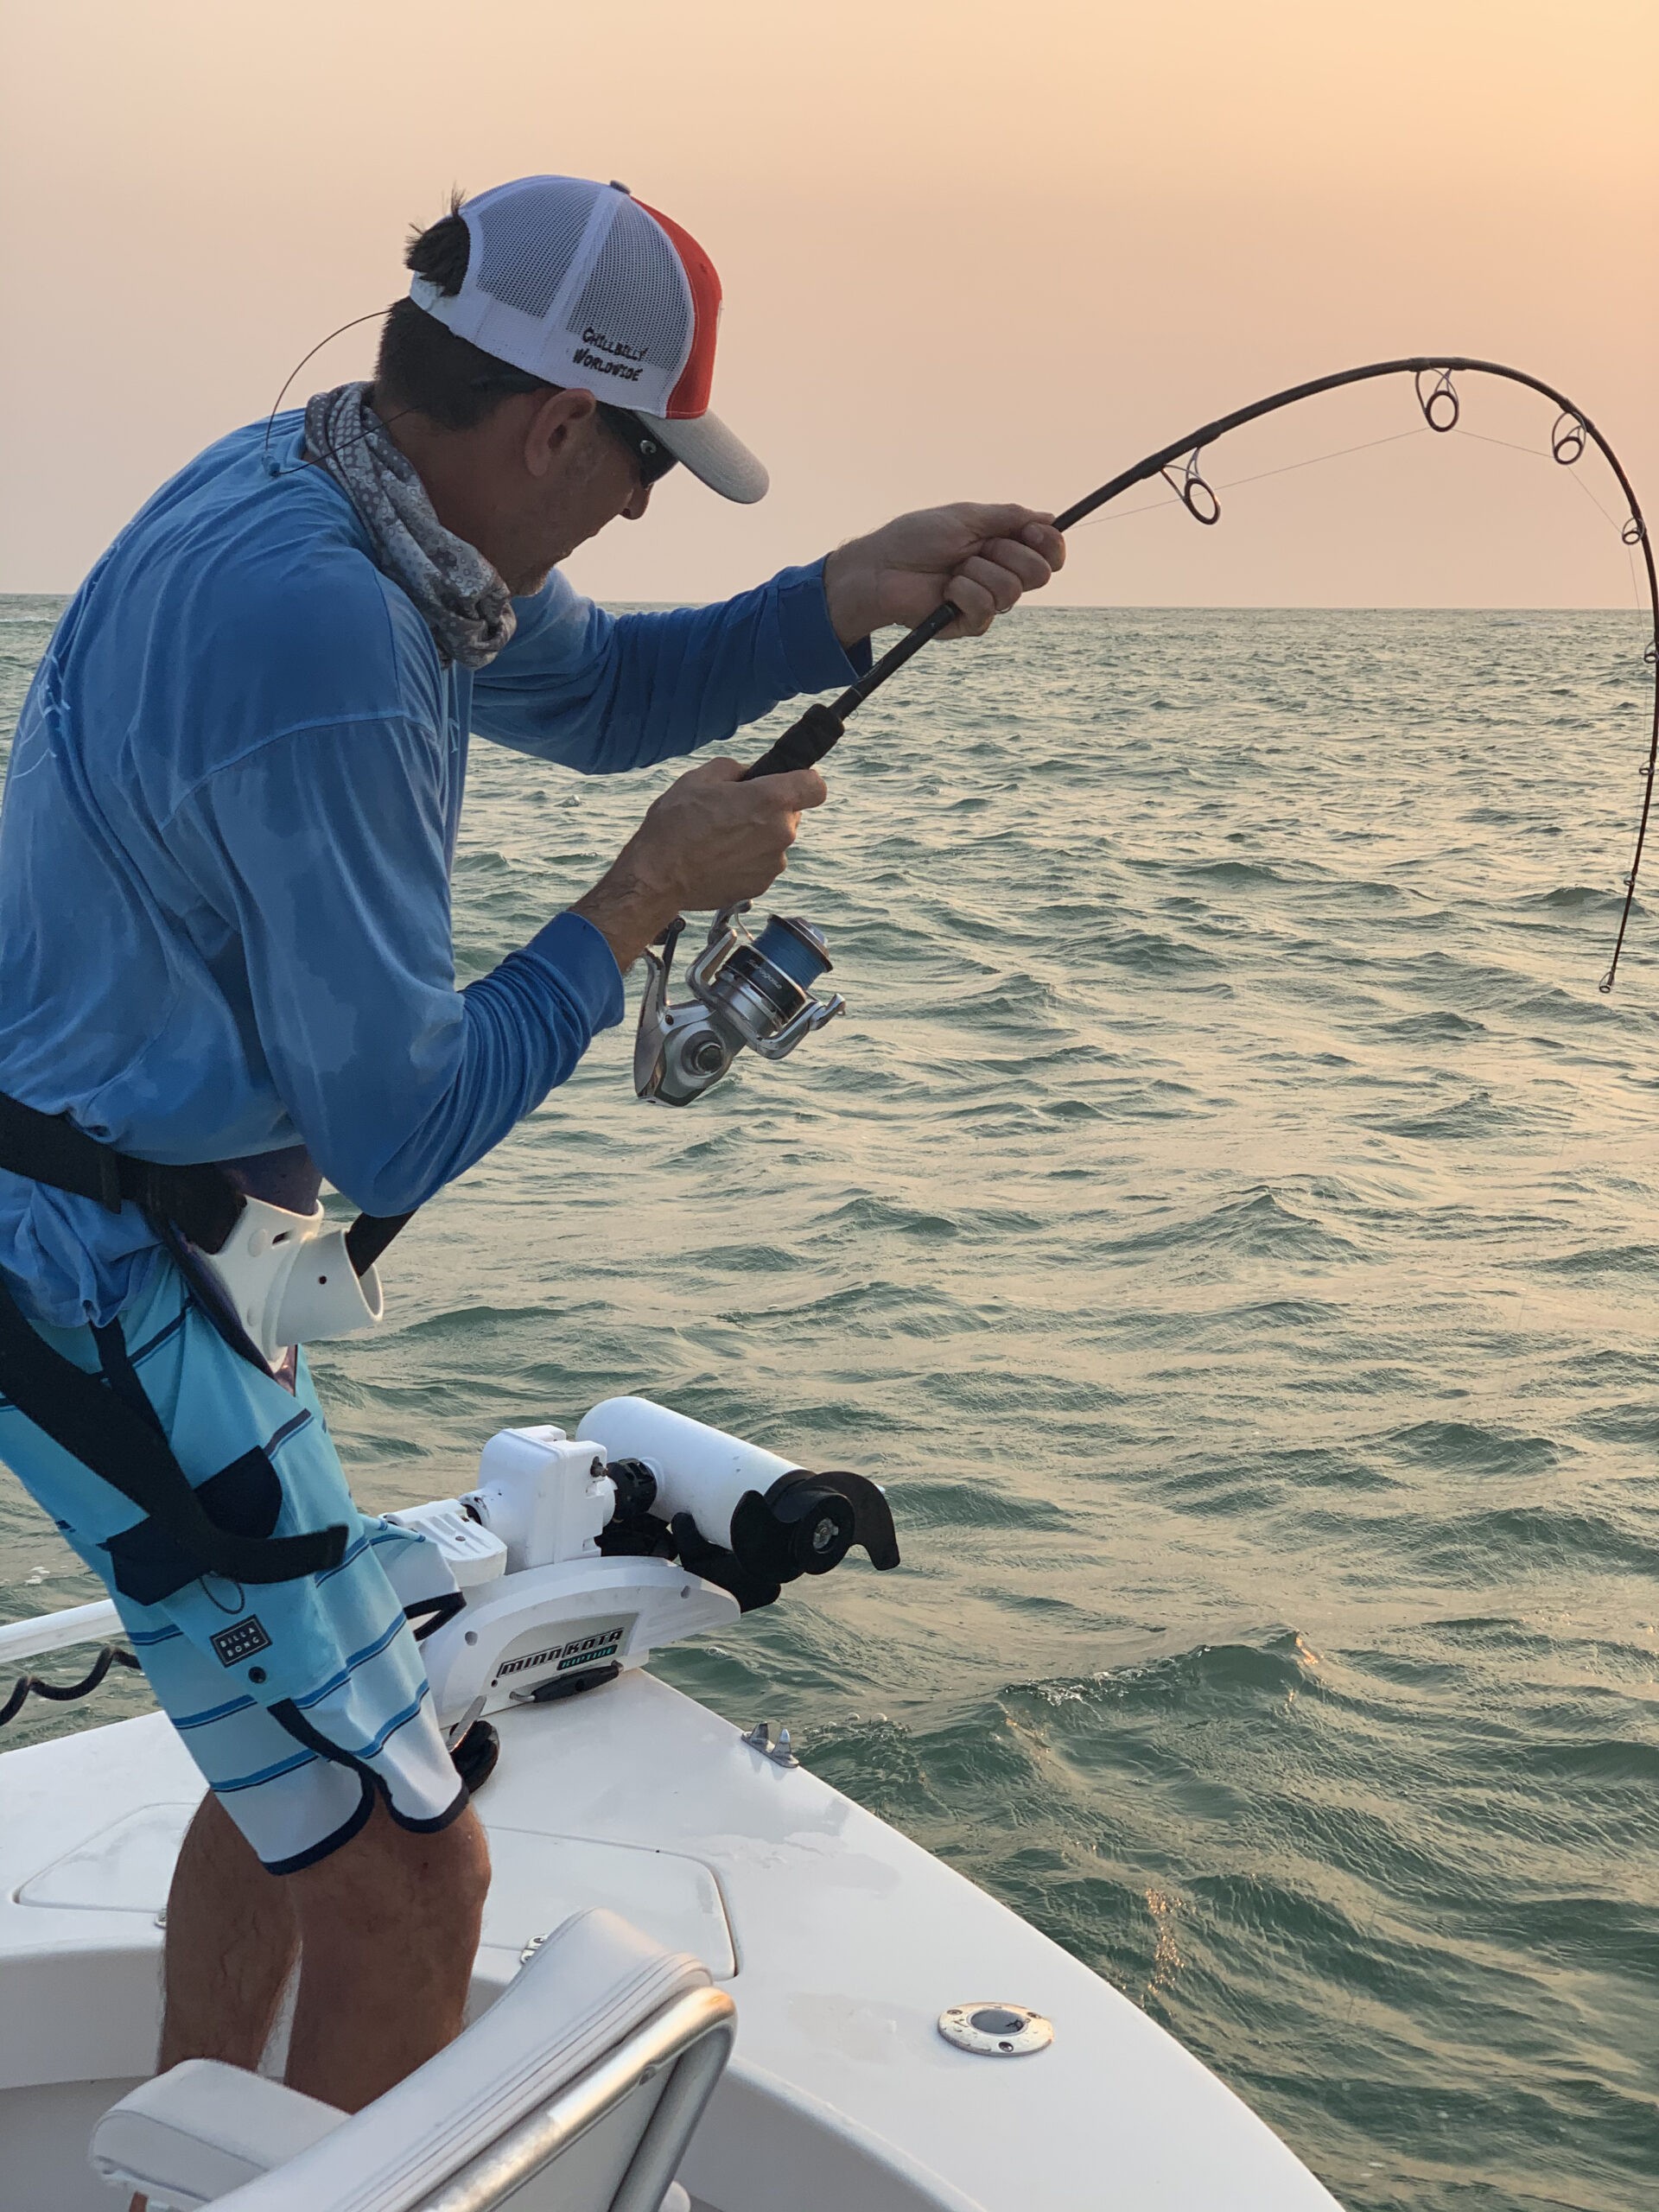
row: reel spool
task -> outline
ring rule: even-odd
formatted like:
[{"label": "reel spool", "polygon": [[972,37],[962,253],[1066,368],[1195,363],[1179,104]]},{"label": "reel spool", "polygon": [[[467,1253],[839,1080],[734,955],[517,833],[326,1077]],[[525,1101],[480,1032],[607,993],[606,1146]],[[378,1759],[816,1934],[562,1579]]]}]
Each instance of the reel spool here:
[{"label": "reel spool", "polygon": [[677,920],[645,956],[648,970],[636,1037],[634,1066],[636,1094],[647,1101],[683,1107],[692,1103],[724,1076],[746,1045],[770,1061],[784,1058],[803,1039],[845,1010],[840,994],[819,1000],[811,988],[831,967],[823,933],[800,918],[770,917],[758,936],[752,936],[737,918],[748,910],[746,902],[715,914],[707,943],[686,972],[691,1000],[675,1006],[668,998],[671,963],[683,923]]}]

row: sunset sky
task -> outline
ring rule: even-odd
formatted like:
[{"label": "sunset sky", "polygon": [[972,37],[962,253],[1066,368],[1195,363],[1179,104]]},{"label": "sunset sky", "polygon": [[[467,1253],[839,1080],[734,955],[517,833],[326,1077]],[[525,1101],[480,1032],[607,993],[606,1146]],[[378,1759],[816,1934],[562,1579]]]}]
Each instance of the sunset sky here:
[{"label": "sunset sky", "polygon": [[[696,233],[716,259],[727,291],[715,405],[770,463],[774,491],[759,509],[731,509],[678,474],[640,526],[620,524],[571,565],[580,584],[612,599],[705,598],[726,593],[909,505],[952,497],[1018,498],[1058,508],[1157,443],[1281,385],[1374,357],[1446,349],[1506,359],[1564,387],[1598,418],[1658,512],[1659,11],[1651,0],[1287,0],[987,4],[987,0],[706,0],[588,10],[500,0],[486,10],[427,0],[0,0],[0,276],[6,292],[0,590],[67,590],[142,498],[204,442],[269,409],[294,362],[333,326],[395,296],[406,226],[441,213],[446,193],[542,169],[620,178]],[[1471,438],[1421,435],[1236,490],[1220,529],[1200,531],[1175,508],[1079,530],[1062,594],[1077,603],[1631,605],[1630,559],[1586,491],[1619,518],[1612,482]],[[1217,448],[1210,471],[1220,484],[1414,427],[1414,404],[1403,385],[1325,398]],[[1469,388],[1464,425],[1541,451],[1551,410],[1507,389]],[[369,326],[339,339],[300,374],[289,399],[367,370]]]}]

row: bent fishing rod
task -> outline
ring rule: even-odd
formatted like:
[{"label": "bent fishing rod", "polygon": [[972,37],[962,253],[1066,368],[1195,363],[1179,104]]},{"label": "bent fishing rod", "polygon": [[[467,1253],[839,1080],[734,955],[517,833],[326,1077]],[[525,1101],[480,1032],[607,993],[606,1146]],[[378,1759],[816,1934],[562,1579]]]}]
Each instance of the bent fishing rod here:
[{"label": "bent fishing rod", "polygon": [[[823,934],[799,917],[773,916],[753,935],[742,924],[745,902],[715,914],[706,944],[687,967],[688,999],[670,999],[671,971],[684,920],[677,918],[645,955],[646,976],[635,1038],[632,1080],[639,1098],[671,1107],[691,1105],[722,1078],[746,1047],[769,1061],[779,1060],[844,1009],[839,994],[820,999],[813,988],[831,966]],[[1584,410],[1544,380],[1504,365],[1459,356],[1426,356],[1370,364],[1299,384],[1217,419],[1149,454],[1058,515],[1054,526],[1063,533],[1154,475],[1163,477],[1196,522],[1211,527],[1220,520],[1221,502],[1199,466],[1207,447],[1235,429],[1325,392],[1388,377],[1409,376],[1427,427],[1443,435],[1457,429],[1462,405],[1452,379],[1459,372],[1496,377],[1540,394],[1558,409],[1548,442],[1554,461],[1571,467],[1592,445],[1607,461],[1629,507],[1620,534],[1627,548],[1642,548],[1654,634],[1644,658],[1656,666],[1656,696],[1635,848],[1611,957],[1599,990],[1611,992],[1631,913],[1659,763],[1659,582],[1649,535],[1629,476],[1610,443]],[[831,702],[813,704],[743,775],[747,780],[815,765],[840,741],[848,718],[927,644],[962,617],[948,597]],[[354,1277],[363,1277],[411,1216],[361,1217],[344,1236]]]},{"label": "bent fishing rod", "polygon": [[[1644,658],[1656,667],[1654,711],[1635,846],[1612,954],[1599,991],[1611,992],[1630,916],[1648,829],[1659,753],[1659,580],[1649,533],[1628,475],[1609,442],[1584,410],[1545,381],[1505,365],[1465,357],[1445,355],[1408,358],[1363,365],[1296,385],[1215,420],[1149,454],[1058,515],[1053,524],[1062,534],[1138,485],[1161,475],[1195,520],[1209,527],[1220,521],[1221,499],[1200,471],[1205,449],[1228,433],[1315,396],[1343,387],[1393,376],[1411,375],[1419,404],[1429,429],[1444,434],[1457,429],[1461,409],[1453,374],[1469,372],[1502,378],[1541,394],[1560,410],[1550,435],[1551,457],[1561,466],[1572,467],[1592,445],[1603,455],[1616,478],[1630,510],[1620,532],[1624,545],[1642,548],[1654,634]],[[832,702],[814,704],[744,773],[747,779],[814,766],[840,741],[848,717],[922,648],[962,616],[948,598]]]}]

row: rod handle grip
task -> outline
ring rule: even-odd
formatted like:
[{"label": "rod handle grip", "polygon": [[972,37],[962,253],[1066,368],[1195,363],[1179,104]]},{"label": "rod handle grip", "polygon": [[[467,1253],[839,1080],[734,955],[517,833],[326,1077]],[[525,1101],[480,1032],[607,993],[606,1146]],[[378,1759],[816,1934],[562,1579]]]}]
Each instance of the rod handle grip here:
[{"label": "rod handle grip", "polygon": [[783,733],[767,751],[745,769],[740,780],[750,780],[766,776],[790,772],[817,764],[835,746],[843,734],[844,721],[828,706],[821,702],[811,705],[794,724]]}]

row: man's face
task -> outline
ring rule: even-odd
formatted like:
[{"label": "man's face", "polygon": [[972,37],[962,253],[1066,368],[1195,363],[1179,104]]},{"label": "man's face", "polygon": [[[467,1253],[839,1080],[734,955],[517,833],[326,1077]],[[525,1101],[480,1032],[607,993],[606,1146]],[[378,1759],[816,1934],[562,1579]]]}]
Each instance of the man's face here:
[{"label": "man's face", "polygon": [[539,591],[552,569],[619,516],[639,520],[647,510],[651,495],[637,457],[605,423],[593,396],[583,390],[512,396],[470,429],[449,432],[395,404],[386,420],[391,435],[417,471],[442,522],[486,556],[517,596]]},{"label": "man's face", "polygon": [[552,569],[619,516],[637,521],[647,512],[652,489],[642,481],[638,461],[594,410],[559,426],[561,435],[549,446],[543,470],[531,476],[522,554],[525,575],[507,575],[505,580],[517,595],[539,589]]}]

